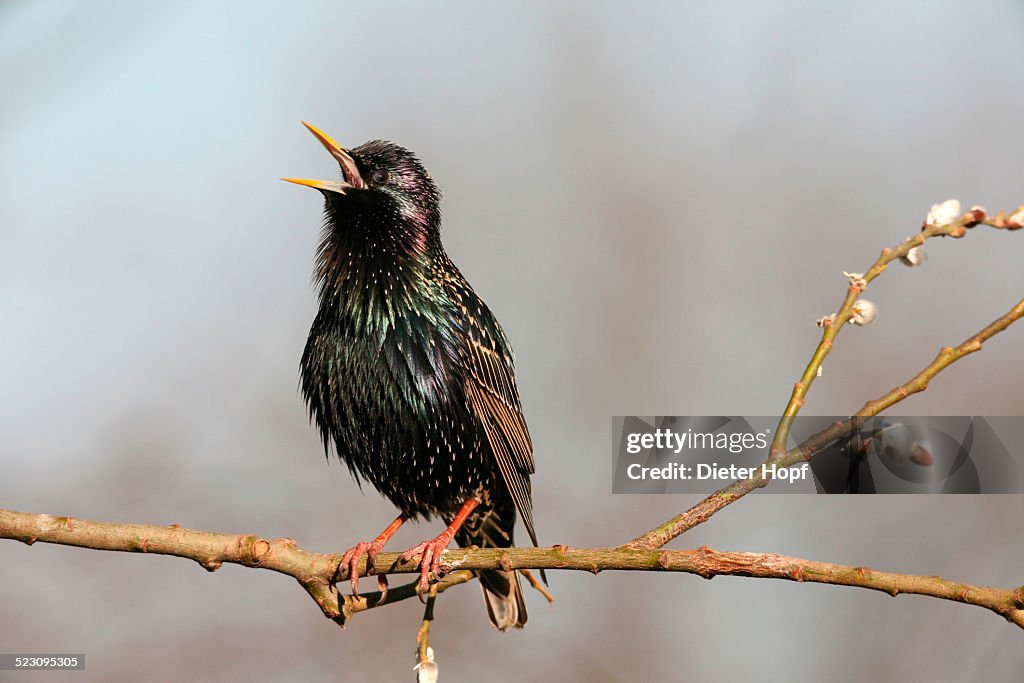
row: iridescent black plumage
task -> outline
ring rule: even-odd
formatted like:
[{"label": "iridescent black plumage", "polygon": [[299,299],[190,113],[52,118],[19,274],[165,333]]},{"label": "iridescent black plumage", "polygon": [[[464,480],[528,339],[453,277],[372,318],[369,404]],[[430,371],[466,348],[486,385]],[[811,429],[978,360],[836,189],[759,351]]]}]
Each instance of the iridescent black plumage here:
[{"label": "iridescent black plumage", "polygon": [[[480,502],[454,537],[460,546],[505,547],[513,546],[513,527],[518,512],[535,544],[529,476],[534,472],[531,441],[520,408],[511,351],[499,323],[445,253],[440,238],[439,192],[423,166],[408,150],[386,141],[369,142],[347,153],[314,128],[309,127],[341,163],[345,182],[297,181],[324,190],[326,218],[314,272],[321,302],[301,362],[302,391],[328,451],[333,448],[358,481],[367,480],[410,518],[439,516],[449,524],[467,498]],[[501,629],[525,624],[526,612],[518,577],[514,572],[488,571],[480,575],[490,618]]]}]

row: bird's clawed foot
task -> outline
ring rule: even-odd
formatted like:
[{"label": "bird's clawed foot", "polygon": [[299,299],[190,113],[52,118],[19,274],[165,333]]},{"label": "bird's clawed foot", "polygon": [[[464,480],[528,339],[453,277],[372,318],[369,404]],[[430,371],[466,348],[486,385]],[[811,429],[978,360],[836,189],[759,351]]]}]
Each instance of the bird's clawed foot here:
[{"label": "bird's clawed foot", "polygon": [[[407,520],[407,516],[403,513],[396,518],[375,540],[369,543],[361,542],[346,551],[343,556],[336,571],[336,575],[347,566],[352,588],[352,594],[358,598],[359,565],[364,554],[367,558],[366,567],[366,575],[371,575],[375,573],[376,556],[383,548],[386,543],[402,525]],[[377,576],[379,595],[378,604],[384,601],[387,595],[388,583],[385,573]]]},{"label": "bird's clawed foot", "polygon": [[429,589],[429,576],[432,572],[437,580],[442,577],[441,564],[441,556],[453,538],[453,534],[447,530],[431,541],[425,541],[403,553],[398,560],[399,564],[406,562],[421,554],[420,565],[420,577],[417,587],[417,592],[422,595],[427,593]]},{"label": "bird's clawed foot", "polygon": [[[384,542],[379,538],[369,543],[361,542],[345,552],[339,565],[339,570],[347,565],[353,595],[358,597],[359,566],[364,555],[366,556],[366,575],[373,575],[375,571],[376,556],[384,546]],[[385,574],[377,575],[378,589],[381,593],[380,602],[385,599],[388,588],[388,582]]]}]

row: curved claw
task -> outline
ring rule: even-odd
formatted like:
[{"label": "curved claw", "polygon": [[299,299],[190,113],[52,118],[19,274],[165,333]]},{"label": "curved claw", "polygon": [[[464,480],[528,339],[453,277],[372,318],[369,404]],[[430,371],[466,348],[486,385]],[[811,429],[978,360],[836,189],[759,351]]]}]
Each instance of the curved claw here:
[{"label": "curved claw", "polygon": [[420,578],[417,585],[417,592],[421,596],[429,591],[430,584],[429,576],[432,572],[437,580],[443,576],[441,569],[441,561],[443,553],[451,541],[451,537],[446,532],[434,539],[424,542],[404,552],[399,558],[400,562],[408,561],[417,555],[421,555],[420,564]]},{"label": "curved claw", "polygon": [[[344,553],[335,573],[336,578],[343,567],[348,567],[353,596],[358,597],[359,566],[364,553],[366,557],[366,575],[374,575],[377,555],[383,548],[386,543],[408,518],[403,512],[375,539],[371,543],[361,542]],[[382,574],[378,579],[378,586],[382,594],[380,598],[381,602],[386,597],[387,589],[387,578]]]},{"label": "curved claw", "polygon": [[[367,557],[366,568],[366,576],[374,575],[376,557],[384,544],[375,541],[370,543],[360,542],[345,552],[338,568],[348,566],[350,582],[353,596],[358,597],[358,584],[360,576],[358,569],[363,556]],[[387,581],[382,574],[378,579],[378,587],[383,586],[382,592],[386,594],[387,586]]]}]

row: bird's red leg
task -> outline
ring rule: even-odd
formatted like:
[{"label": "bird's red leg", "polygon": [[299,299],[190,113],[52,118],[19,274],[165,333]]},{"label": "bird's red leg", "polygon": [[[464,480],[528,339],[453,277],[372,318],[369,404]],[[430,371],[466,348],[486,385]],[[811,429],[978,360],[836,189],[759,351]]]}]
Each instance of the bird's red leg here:
[{"label": "bird's red leg", "polygon": [[[403,513],[396,518],[376,539],[369,543],[361,542],[346,551],[338,567],[348,566],[353,595],[358,596],[358,567],[363,555],[367,556],[366,575],[374,574],[376,556],[386,543],[402,525],[407,520],[407,516]],[[383,601],[387,594],[388,584],[385,573],[378,576],[378,587],[381,593],[380,601]]]},{"label": "bird's red leg", "polygon": [[420,567],[421,573],[417,589],[421,593],[425,593],[429,588],[428,574],[433,571],[436,578],[440,573],[441,555],[451,541],[458,530],[465,522],[472,512],[481,502],[475,498],[469,498],[461,507],[451,523],[439,536],[432,540],[424,542],[404,552],[399,558],[399,562],[407,561],[421,553]]}]

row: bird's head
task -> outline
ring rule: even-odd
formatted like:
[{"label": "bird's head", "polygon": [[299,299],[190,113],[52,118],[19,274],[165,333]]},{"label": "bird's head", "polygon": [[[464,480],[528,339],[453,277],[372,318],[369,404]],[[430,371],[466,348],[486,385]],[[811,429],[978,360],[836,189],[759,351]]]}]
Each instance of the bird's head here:
[{"label": "bird's head", "polygon": [[351,149],[343,148],[326,134],[311,124],[302,122],[341,166],[342,179],[333,181],[298,178],[282,178],[287,181],[321,190],[325,198],[328,215],[334,222],[345,224],[356,230],[376,229],[389,226],[424,241],[437,237],[440,221],[440,194],[430,175],[412,152],[392,142],[375,140]]}]

